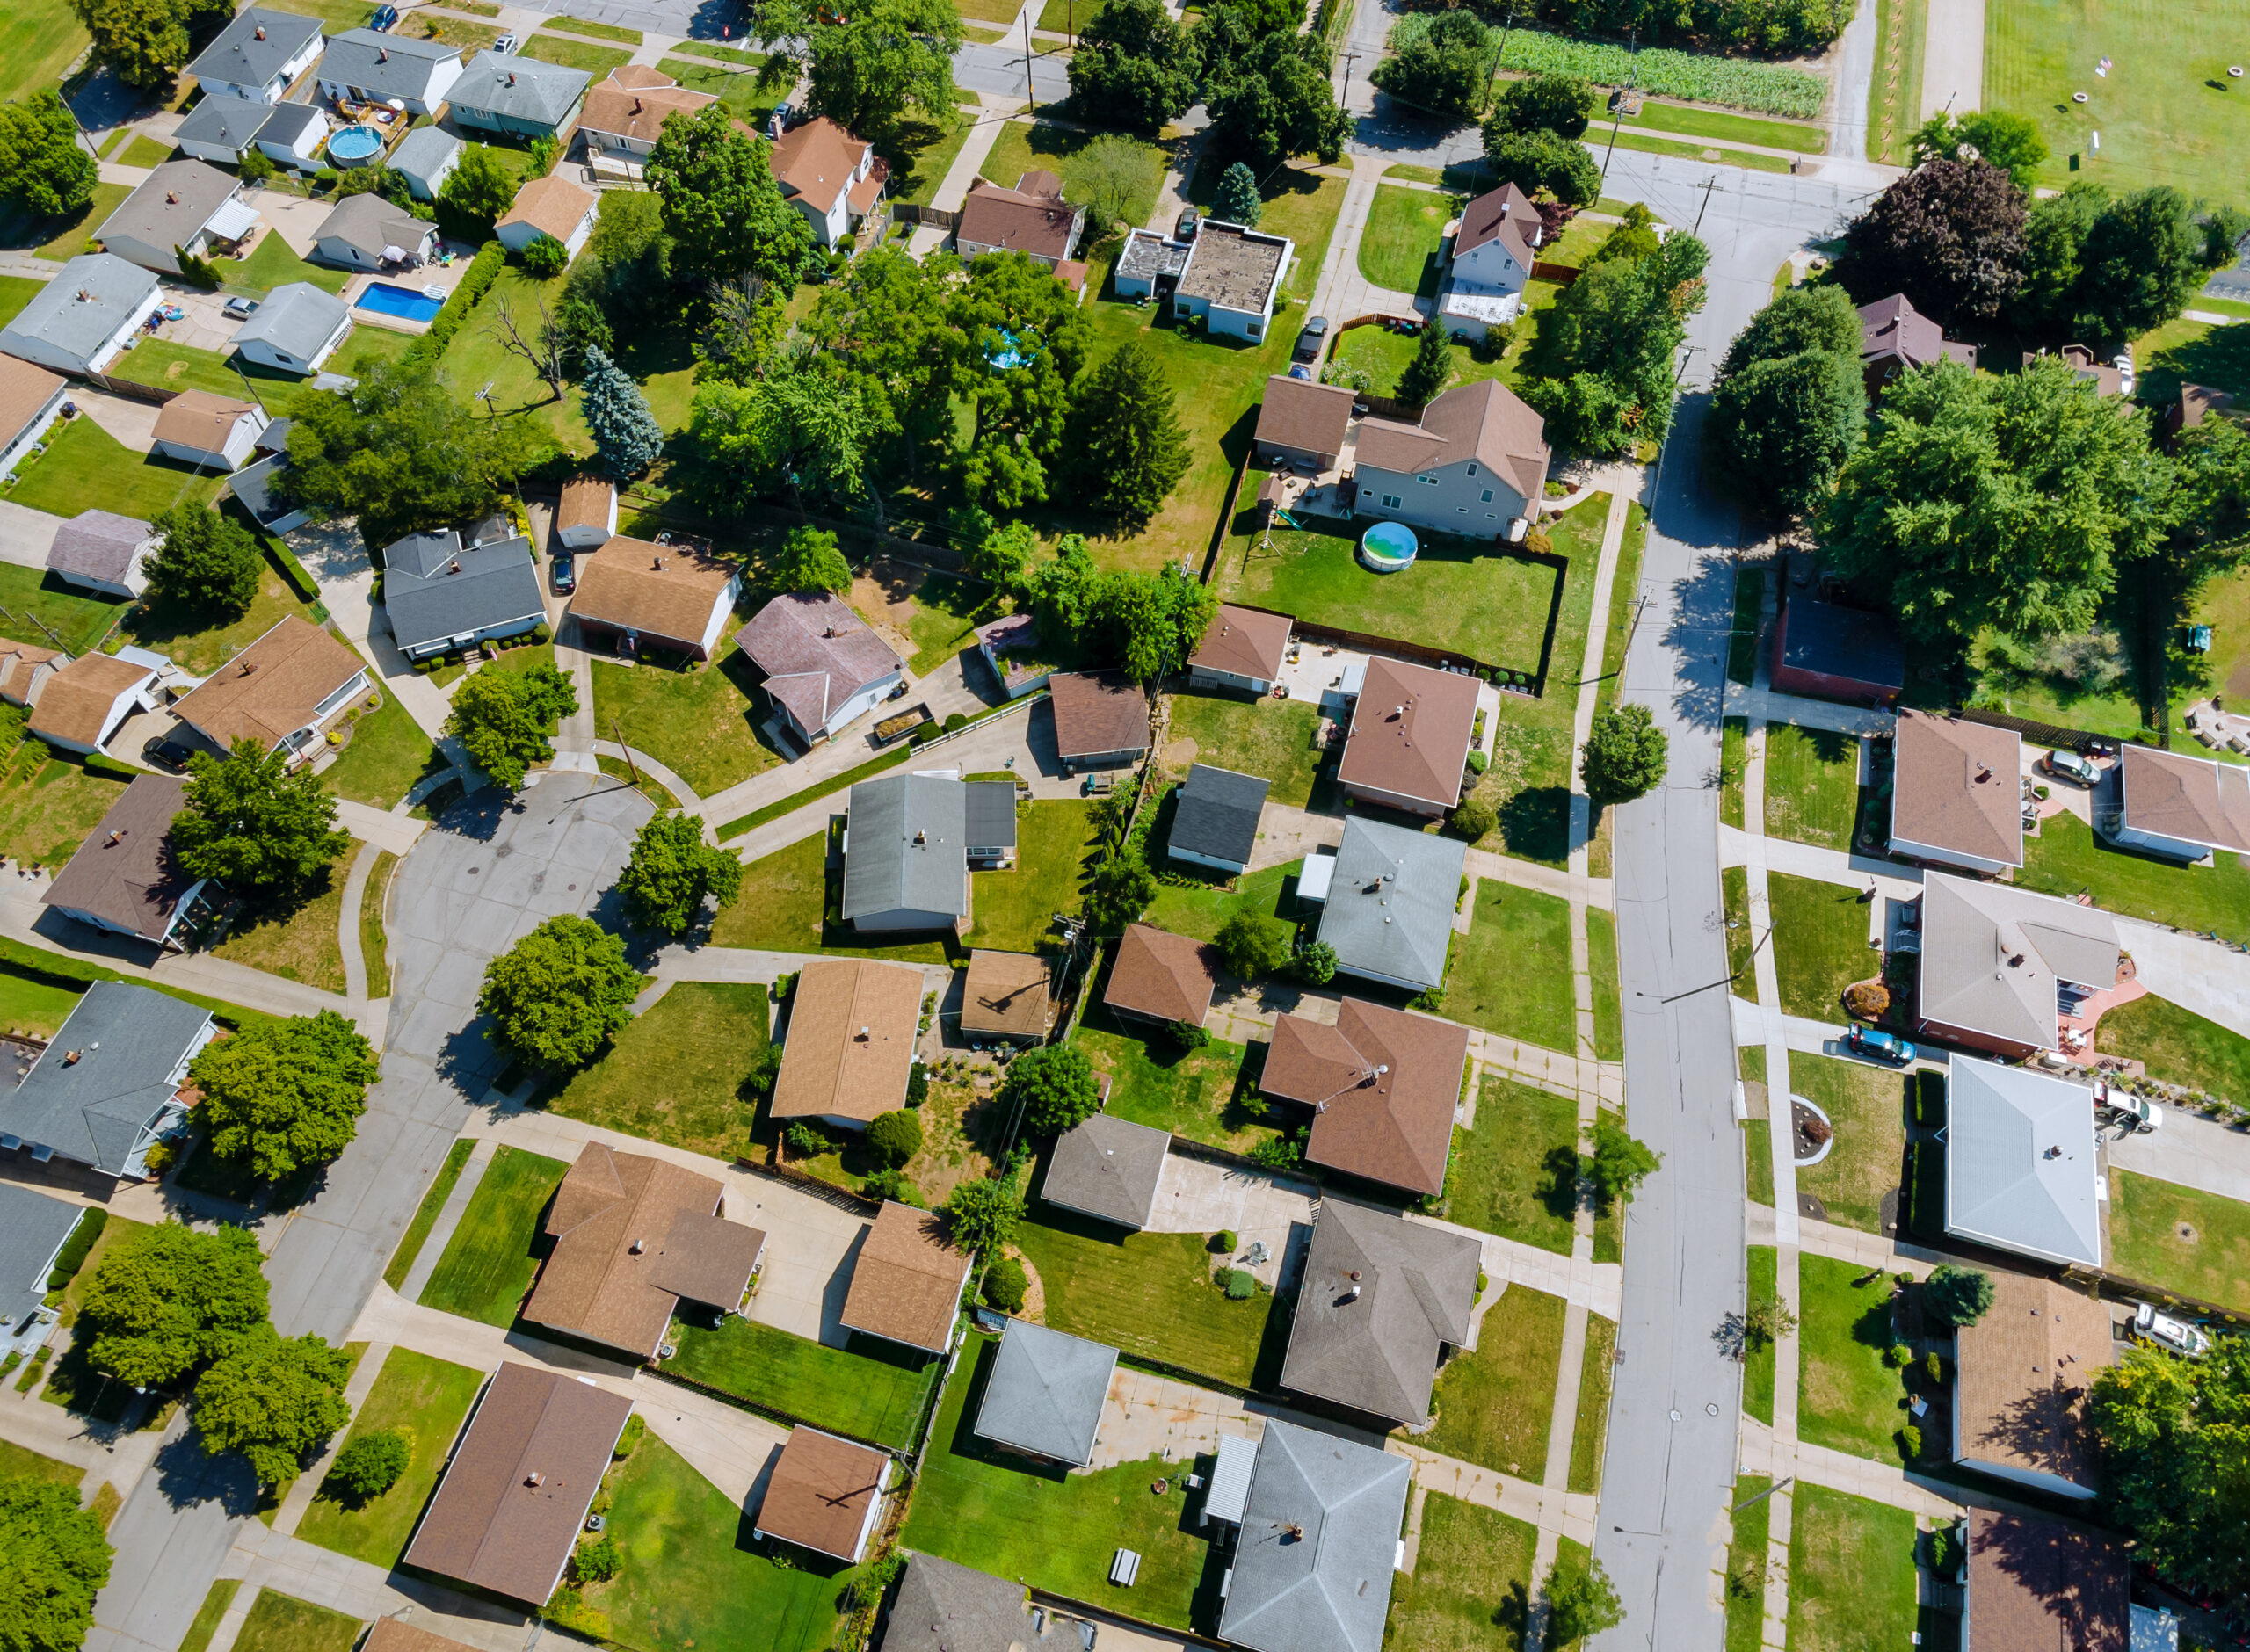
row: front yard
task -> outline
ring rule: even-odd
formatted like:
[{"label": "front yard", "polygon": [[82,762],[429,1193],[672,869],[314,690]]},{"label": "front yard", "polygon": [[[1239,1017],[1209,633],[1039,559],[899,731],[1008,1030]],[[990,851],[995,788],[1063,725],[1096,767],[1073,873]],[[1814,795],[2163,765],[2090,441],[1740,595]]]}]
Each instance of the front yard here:
[{"label": "front yard", "polygon": [[546,1207],[570,1166],[564,1162],[503,1145],[497,1148],[419,1299],[420,1304],[503,1328],[512,1327],[548,1246],[542,1231]]},{"label": "front yard", "polygon": [[941,1373],[942,1362],[873,1338],[853,1337],[850,1349],[834,1348],[738,1315],[729,1315],[717,1331],[684,1319],[677,1324],[674,1339],[679,1353],[664,1364],[667,1370],[721,1391],[783,1410],[820,1427],[902,1449],[909,1447],[927,1394]]},{"label": "front yard", "polygon": [[1764,1590],[1769,1566],[1768,1547],[1771,1512],[1770,1476],[1744,1474],[1737,1478],[1731,1493],[1731,1536],[1727,1560],[1724,1652],[1760,1652],[1763,1643]]},{"label": "front yard", "polygon": [[2090,889],[2095,904],[2108,911],[2200,932],[2215,931],[2223,940],[2250,941],[2250,867],[2239,855],[2220,854],[2212,866],[2186,866],[2114,849],[2101,843],[2087,823],[2066,813],[2043,821],[2039,836],[2024,839],[2025,865],[2015,878],[2018,887],[2068,898]]},{"label": "front yard", "polygon": [[1858,808],[1861,743],[1855,736],[1784,723],[1767,726],[1765,751],[1764,830],[1767,835],[1848,852]]},{"label": "front yard", "polygon": [[1376,189],[1357,255],[1361,274],[1375,286],[1426,296],[1434,294],[1440,274],[1443,231],[1457,207],[1456,199],[1449,194],[1386,185]]},{"label": "front yard", "polygon": [[645,753],[681,777],[700,796],[709,797],[784,761],[759,733],[769,710],[751,687],[752,668],[729,637],[714,663],[686,672],[645,664],[628,665],[597,659],[592,665],[593,707],[601,738],[616,739]]},{"label": "front yard", "polygon": [[1485,1312],[1479,1326],[1476,1352],[1457,1354],[1441,1369],[1432,1402],[1437,1423],[1426,1435],[1408,1438],[1428,1450],[1467,1460],[1537,1484],[1543,1480],[1566,1308],[1564,1299],[1520,1285],[1509,1285]]},{"label": "front yard", "polygon": [[1890,1276],[1878,1271],[1866,1285],[1857,1283],[1869,1271],[1857,1264],[1805,1252],[1799,1257],[1800,1333],[1799,1434],[1804,1441],[1889,1463],[1898,1460],[1892,1432],[1906,1420],[1903,1384],[1898,1372],[1885,1365],[1881,1355],[1893,1339]]},{"label": "front yard", "polygon": [[[1255,1075],[1243,1075],[1245,1047],[1215,1038],[1201,1050],[1182,1054],[1167,1036],[1130,1030],[1103,1009],[1090,1010],[1074,1037],[1097,1072],[1108,1075],[1113,1085],[1106,1110],[1122,1118],[1245,1155],[1281,1133],[1279,1114],[1269,1119],[1256,1092]],[[1259,1070],[1262,1070],[1263,1050],[1259,1046]]]},{"label": "front yard", "polygon": [[1596,1058],[1603,1061],[1622,1061],[1624,1054],[1622,1015],[1621,982],[1615,918],[1610,912],[1590,905],[1586,910],[1588,963],[1594,1016]]},{"label": "front yard", "polygon": [[[1872,1233],[1881,1233],[1883,1200],[1899,1188],[1905,1137],[1905,1111],[1912,1078],[1895,1070],[1833,1057],[1791,1053],[1789,1065],[1792,1088],[1826,1112],[1836,1132],[1828,1155],[1818,1164],[1796,1170],[1797,1192],[1820,1199],[1830,1221]],[[1783,1098],[1774,1098],[1772,1105],[1783,1105]]]},{"label": "front yard", "polygon": [[357,1618],[295,1598],[268,1587],[261,1589],[250,1608],[233,1644],[237,1652],[351,1652],[361,1627]]},{"label": "front yard", "polygon": [[1579,1129],[1576,1100],[1497,1075],[1486,1076],[1478,1092],[1474,1128],[1455,1127],[1441,1214],[1447,1220],[1563,1255],[1571,1252],[1579,1169]]},{"label": "front yard", "polygon": [[1475,883],[1475,917],[1467,935],[1455,935],[1444,1009],[1449,1018],[1570,1056],[1578,1054],[1575,977],[1571,960],[1569,903],[1561,897],[1482,878]]},{"label": "front yard", "polygon": [[1169,699],[1170,741],[1163,755],[1165,764],[1184,773],[1190,763],[1201,763],[1269,779],[1268,801],[1301,808],[1308,805],[1323,754],[1313,746],[1320,719],[1317,706],[1304,700],[1252,699],[1216,693],[1180,692]]},{"label": "front yard", "polygon": [[339,935],[345,882],[358,847],[355,842],[310,881],[305,897],[293,905],[246,903],[236,914],[226,939],[211,950],[213,955],[339,995],[345,991],[345,981]]},{"label": "front yard", "polygon": [[2095,1026],[2095,1046],[2101,1052],[2142,1060],[2153,1077],[2171,1083],[2191,1086],[2250,1105],[2250,1039],[2152,994],[2108,1010]]},{"label": "front yard", "polygon": [[1847,886],[1772,872],[1768,878],[1773,950],[1782,1008],[1787,1013],[1836,1025],[1844,1018],[1840,998],[1846,986],[1880,973],[1880,955],[1869,946],[1869,908],[1862,902],[1860,891]]},{"label": "front yard", "polygon": [[2123,1276],[2250,1312],[2250,1205],[2116,1168],[2110,1174],[2109,1265]]},{"label": "front yard", "polygon": [[349,743],[332,765],[322,772],[323,780],[338,796],[386,810],[400,801],[437,761],[434,744],[392,694],[381,690],[378,708],[355,712],[349,725]]},{"label": "front yard", "polygon": [[324,1485],[301,1519],[295,1534],[305,1540],[387,1569],[397,1563],[447,1459],[455,1438],[483,1383],[486,1373],[396,1346],[388,1356],[344,1443],[384,1429],[402,1429],[410,1444],[409,1467],[389,1490],[361,1504],[339,1487]]},{"label": "front yard", "polygon": [[[1768,1425],[1772,1424],[1778,1344],[1771,1341],[1747,1350],[1744,1361],[1743,1408],[1746,1414]],[[1773,1300],[1777,1296],[1778,1251],[1775,1246],[1753,1244],[1746,1247],[1747,1298],[1751,1303]]]},{"label": "front yard", "polygon": [[555,1113],[724,1160],[749,1153],[755,1106],[741,1088],[766,1046],[769,1028],[768,989],[762,984],[682,982],[672,985],[649,1010],[625,1026],[604,1058],[577,1074],[547,1105]]},{"label": "front yard", "polygon": [[1802,1481],[1794,1488],[1789,1554],[1788,1644],[1790,1652],[1898,1652],[1917,1639],[1919,1587],[1914,1556],[1917,1536],[1916,1517],[1905,1511]]},{"label": "front yard", "polygon": [[1419,1652],[1487,1652],[1496,1644],[1519,1646],[1529,1605],[1537,1527],[1491,1509],[1433,1492],[1423,1503],[1419,1543],[1412,1573],[1395,1576],[1384,1640],[1387,1646]]}]

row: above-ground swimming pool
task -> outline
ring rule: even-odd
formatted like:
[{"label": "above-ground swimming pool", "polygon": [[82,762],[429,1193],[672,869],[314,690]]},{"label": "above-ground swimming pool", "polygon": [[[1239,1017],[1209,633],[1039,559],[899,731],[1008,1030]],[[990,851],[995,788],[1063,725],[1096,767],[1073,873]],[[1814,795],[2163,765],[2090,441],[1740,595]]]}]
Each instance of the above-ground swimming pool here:
[{"label": "above-ground swimming pool", "polygon": [[1413,564],[1419,546],[1414,532],[1401,523],[1386,521],[1375,524],[1363,535],[1358,552],[1360,561],[1373,571],[1385,574],[1402,570]]},{"label": "above-ground swimming pool", "polygon": [[356,300],[355,308],[404,320],[426,323],[432,321],[443,308],[444,299],[389,283],[371,282]]},{"label": "above-ground swimming pool", "polygon": [[353,125],[336,131],[327,141],[327,157],[330,163],[343,168],[354,168],[364,166],[381,155],[385,146],[384,135],[374,127],[363,125]]}]

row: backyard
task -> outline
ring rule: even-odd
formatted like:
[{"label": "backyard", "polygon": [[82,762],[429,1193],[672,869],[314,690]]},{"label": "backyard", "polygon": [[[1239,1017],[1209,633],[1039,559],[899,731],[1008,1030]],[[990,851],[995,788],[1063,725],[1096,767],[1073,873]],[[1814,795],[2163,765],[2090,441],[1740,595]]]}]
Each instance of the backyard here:
[{"label": "backyard", "polygon": [[1869,946],[1869,913],[1860,891],[1850,887],[1774,872],[1768,878],[1773,956],[1783,1012],[1834,1024],[1841,1018],[1840,995],[1848,985],[1879,974],[1880,956]]},{"label": "backyard", "polygon": [[1834,850],[1849,851],[1858,807],[1860,741],[1852,735],[1776,722],[1767,728],[1764,805],[1766,834]]},{"label": "backyard", "polygon": [[1185,692],[1173,695],[1169,702],[1170,740],[1162,755],[1166,767],[1184,772],[1190,763],[1201,763],[1269,779],[1268,802],[1303,808],[1309,803],[1322,754],[1313,744],[1321,717],[1316,706],[1306,700],[1252,699],[1213,693]]},{"label": "backyard", "polygon": [[[982,178],[1012,190],[1025,172],[1041,169],[1065,177],[1070,159],[1100,134],[1044,122],[1009,120],[1003,124],[978,171]],[[1157,205],[1154,191],[1128,199],[1119,210],[1119,218],[1128,225],[1140,225],[1148,219]],[[1158,163],[1158,178],[1169,156],[1158,145],[1141,145]],[[1082,28],[1088,18],[1083,12],[1077,20]],[[1013,13],[996,20],[1012,23]]]},{"label": "backyard", "polygon": [[1788,1645],[1790,1652],[1897,1652],[1917,1639],[1919,1584],[1914,1553],[1917,1539],[1916,1518],[1907,1511],[1802,1482],[1794,1488],[1789,1551]]},{"label": "backyard", "polygon": [[0,62],[6,65],[0,76],[0,98],[13,100],[54,84],[87,42],[87,31],[65,0],[18,0],[8,8],[4,28],[0,28]]},{"label": "backyard", "polygon": [[1441,1215],[1452,1221],[1560,1254],[1571,1251],[1579,1153],[1577,1104],[1574,1099],[1489,1073],[1477,1091],[1475,1127],[1455,1127]]},{"label": "backyard", "polygon": [[1482,1316],[1475,1353],[1459,1352],[1441,1370],[1432,1402],[1437,1423],[1427,1433],[1412,1438],[1422,1447],[1537,1483],[1543,1481],[1566,1308],[1564,1299],[1520,1285],[1507,1285]]},{"label": "backyard", "polygon": [[621,727],[623,743],[664,764],[703,797],[709,797],[784,761],[759,732],[768,713],[751,686],[752,668],[730,639],[721,644],[715,662],[686,671],[598,660],[592,664],[593,709],[602,737],[614,739]]},{"label": "backyard", "polygon": [[1796,1190],[1820,1199],[1828,1221],[1873,1233],[1882,1233],[1883,1200],[1897,1192],[1902,1173],[1907,1092],[1912,1078],[1896,1070],[1830,1056],[1792,1053],[1789,1062],[1792,1088],[1826,1113],[1836,1133],[1826,1157],[1818,1164],[1796,1170]]},{"label": "backyard", "polygon": [[2240,1310],[2250,1311],[2250,1205],[2113,1167],[2110,1172],[2109,1266],[2123,1276]]},{"label": "backyard", "polygon": [[1892,1432],[1905,1421],[1904,1388],[1898,1372],[1884,1365],[1882,1352],[1893,1341],[1890,1276],[1879,1270],[1862,1286],[1869,1271],[1854,1262],[1804,1252],[1799,1257],[1800,1342],[1799,1434],[1806,1442],[1886,1462],[1898,1460]]},{"label": "backyard", "polygon": [[768,992],[764,984],[683,982],[671,985],[656,1003],[626,1026],[600,1061],[577,1073],[546,1105],[553,1112],[721,1159],[749,1154],[754,1104],[742,1088],[766,1045],[769,1028]]},{"label": "backyard", "polygon": [[1395,1576],[1384,1644],[1417,1652],[1484,1652],[1497,1644],[1519,1647],[1529,1605],[1537,1527],[1489,1508],[1433,1492],[1424,1502],[1414,1570]]},{"label": "backyard", "polygon": [[679,1323],[674,1339],[678,1355],[664,1362],[668,1371],[726,1393],[802,1417],[817,1427],[896,1448],[909,1448],[928,1390],[940,1376],[942,1362],[876,1338],[853,1337],[848,1348],[833,1348],[740,1315],[729,1315],[717,1331],[686,1319]]},{"label": "backyard", "polygon": [[4,497],[12,503],[67,518],[97,507],[145,520],[178,504],[207,504],[218,494],[222,478],[127,448],[86,415],[56,425],[47,436],[45,453],[23,462]]},{"label": "backyard", "polygon": [[0,852],[20,865],[60,868],[123,793],[125,781],[86,771],[80,760],[59,755],[40,741],[25,735],[24,712],[11,706],[0,711]]},{"label": "backyard", "polygon": [[2228,941],[2250,941],[2250,868],[2239,855],[2219,854],[2212,866],[2183,866],[2108,847],[2075,815],[2061,814],[2043,820],[2038,836],[2024,838],[2025,864],[2014,880],[2020,888],[2069,898],[2089,889],[2095,904],[2110,912],[2202,932],[2213,931]]},{"label": "backyard", "polygon": [[[1174,864],[1158,856],[1151,866],[1161,876],[1169,872],[1179,880],[1162,881],[1143,920],[1158,928],[1204,941],[1214,940],[1224,922],[1239,911],[1296,924],[1302,914],[1295,893],[1303,862],[1292,861],[1229,880],[1238,887],[1230,890],[1219,873],[1201,868]],[[1168,820],[1159,818],[1159,830],[1168,826]]]},{"label": "backyard", "polygon": [[485,1373],[400,1347],[391,1349],[344,1443],[387,1428],[403,1431],[411,1448],[408,1467],[390,1489],[362,1503],[340,1488],[324,1485],[303,1516],[295,1534],[305,1540],[387,1569],[399,1560],[447,1459],[455,1438],[483,1383]]},{"label": "backyard", "polygon": [[2200,1089],[2250,1105],[2250,1039],[2153,995],[2148,995],[2106,1011],[2095,1027],[2095,1047],[2102,1053],[2140,1059],[2155,1078]]},{"label": "backyard", "polygon": [[497,1148],[419,1299],[420,1304],[503,1328],[512,1325],[548,1246],[542,1232],[546,1207],[570,1166],[563,1162],[504,1145]]},{"label": "backyard", "polygon": [[189,673],[212,673],[287,616],[312,620],[310,608],[294,595],[268,558],[260,563],[257,593],[241,614],[216,622],[212,613],[167,603],[144,605],[132,608],[120,628],[133,644],[168,656]]},{"label": "backyard", "polygon": [[1215,1038],[1201,1049],[1182,1054],[1167,1036],[1128,1030],[1104,1009],[1090,1010],[1073,1039],[1097,1072],[1109,1076],[1113,1085],[1105,1110],[1120,1117],[1238,1153],[1247,1153],[1280,1134],[1277,1123],[1267,1121],[1265,1104],[1257,1098],[1254,1076],[1243,1077],[1245,1047]]},{"label": "backyard", "polygon": [[1475,916],[1468,934],[1456,936],[1446,989],[1446,1012],[1450,1018],[1546,1049],[1575,1056],[1578,1051],[1575,974],[1572,969],[1569,902],[1558,896],[1481,878],[1474,886]]},{"label": "backyard", "polygon": [[962,943],[964,946],[1032,953],[1054,935],[1054,915],[1078,909],[1086,859],[1097,839],[1089,803],[1071,800],[1044,800],[1017,808],[1017,861],[1012,870],[973,872],[970,880],[974,924]]}]

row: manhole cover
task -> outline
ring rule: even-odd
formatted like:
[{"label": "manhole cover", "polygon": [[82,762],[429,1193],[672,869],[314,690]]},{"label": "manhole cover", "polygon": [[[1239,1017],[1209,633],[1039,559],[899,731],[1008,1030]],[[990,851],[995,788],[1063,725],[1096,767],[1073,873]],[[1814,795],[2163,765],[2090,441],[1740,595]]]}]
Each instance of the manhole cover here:
[{"label": "manhole cover", "polygon": [[1716,1402],[1707,1402],[1705,1409],[1707,1415],[1714,1417],[1718,1416],[1720,1408]]},{"label": "manhole cover", "polygon": [[1680,1420],[1682,1414],[1675,1409],[1669,1411],[1670,1420],[1675,1423]]},{"label": "manhole cover", "polygon": [[2175,1224],[2175,1236],[2184,1243],[2199,1243],[2200,1237],[2199,1232],[2191,1223],[2181,1221]]},{"label": "manhole cover", "polygon": [[574,881],[567,886],[568,891],[571,892],[575,892],[577,887]]}]

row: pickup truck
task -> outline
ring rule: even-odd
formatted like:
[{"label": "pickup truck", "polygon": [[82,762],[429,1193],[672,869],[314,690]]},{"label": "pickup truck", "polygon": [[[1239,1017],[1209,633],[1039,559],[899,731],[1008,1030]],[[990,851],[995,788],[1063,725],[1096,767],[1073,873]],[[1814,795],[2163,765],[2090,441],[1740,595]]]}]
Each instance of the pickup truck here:
[{"label": "pickup truck", "polygon": [[2153,1134],[2161,1129],[2165,1117],[2161,1106],[2146,1098],[2113,1086],[2108,1080],[2097,1081],[2093,1096],[2097,1126],[2116,1126],[2122,1134]]}]

